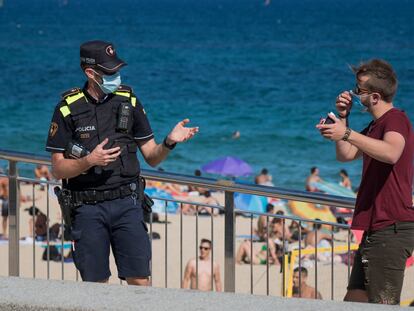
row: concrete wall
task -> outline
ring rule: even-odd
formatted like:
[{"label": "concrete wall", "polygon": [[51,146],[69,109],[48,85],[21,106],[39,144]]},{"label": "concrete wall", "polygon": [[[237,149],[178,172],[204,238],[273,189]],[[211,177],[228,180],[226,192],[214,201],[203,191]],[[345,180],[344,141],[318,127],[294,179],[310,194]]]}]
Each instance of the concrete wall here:
[{"label": "concrete wall", "polygon": [[255,310],[297,310],[304,311],[317,310],[321,311],[362,310],[367,311],[396,309],[395,307],[367,304],[363,304],[297,299],[290,299],[271,297],[224,293],[204,293],[195,291],[170,289],[150,288],[65,281],[53,281],[0,277],[0,310],[99,310],[166,310],[170,311],[177,310],[181,311],[194,310],[238,310],[242,311]]}]

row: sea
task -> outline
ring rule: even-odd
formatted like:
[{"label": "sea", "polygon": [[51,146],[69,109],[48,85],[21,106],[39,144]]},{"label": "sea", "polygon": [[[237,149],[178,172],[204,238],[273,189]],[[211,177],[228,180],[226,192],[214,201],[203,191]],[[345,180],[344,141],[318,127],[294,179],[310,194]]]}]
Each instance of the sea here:
[{"label": "sea", "polygon": [[[129,64],[121,71],[123,83],[132,86],[144,106],[158,142],[164,138],[179,120],[189,118],[192,126],[199,126],[201,132],[192,140],[178,146],[160,166],[166,171],[191,175],[204,164],[222,156],[236,156],[251,165],[255,174],[243,179],[250,182],[262,168],[268,168],[276,186],[301,190],[311,167],[318,166],[322,178],[335,184],[339,181],[339,170],[343,168],[348,171],[354,186],[359,186],[362,162],[340,163],[336,161],[334,144],[320,136],[315,126],[327,113],[334,110],[335,97],[342,91],[352,89],[356,83],[350,66],[374,58],[383,58],[393,65],[399,77],[399,90],[394,102],[396,106],[406,111],[412,121],[414,116],[414,24],[413,20],[414,2],[410,0],[148,0],[1,0],[0,5],[0,149],[46,154],[45,144],[52,113],[63,92],[73,87],[82,87],[85,78],[79,66],[79,47],[82,42],[97,39],[113,42],[118,54]],[[356,110],[351,113],[350,123],[353,130],[361,130],[371,121],[370,115]],[[22,173],[30,175],[32,170],[23,165]],[[234,131],[240,131],[240,139],[231,139]],[[216,178],[220,176],[204,174]]]}]

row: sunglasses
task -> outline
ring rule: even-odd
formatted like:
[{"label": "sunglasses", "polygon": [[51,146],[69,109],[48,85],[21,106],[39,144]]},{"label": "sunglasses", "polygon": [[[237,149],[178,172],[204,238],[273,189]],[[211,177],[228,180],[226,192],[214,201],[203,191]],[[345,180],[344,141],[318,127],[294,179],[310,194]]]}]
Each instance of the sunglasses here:
[{"label": "sunglasses", "polygon": [[207,250],[205,251],[210,250],[210,247],[206,247],[200,246],[199,249],[202,250]]},{"label": "sunglasses", "polygon": [[359,95],[365,93],[371,93],[369,92],[371,91],[360,88],[358,84],[356,84],[354,89],[352,90],[354,94]]}]

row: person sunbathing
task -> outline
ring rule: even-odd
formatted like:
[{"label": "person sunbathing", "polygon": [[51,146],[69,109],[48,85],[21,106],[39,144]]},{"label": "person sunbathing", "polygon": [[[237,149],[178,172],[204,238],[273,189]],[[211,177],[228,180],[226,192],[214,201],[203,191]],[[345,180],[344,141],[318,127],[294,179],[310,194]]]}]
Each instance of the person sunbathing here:
[{"label": "person sunbathing", "polygon": [[[258,264],[266,264],[268,260],[270,264],[281,265],[277,255],[277,250],[275,242],[275,239],[279,239],[279,228],[278,223],[281,219],[274,218],[271,223],[271,228],[269,234],[268,243],[261,245],[260,249],[255,252],[253,257],[251,251],[252,246],[250,240],[245,240],[239,247],[236,258],[236,262],[239,264],[247,263]],[[267,248],[269,245],[269,249]]]}]

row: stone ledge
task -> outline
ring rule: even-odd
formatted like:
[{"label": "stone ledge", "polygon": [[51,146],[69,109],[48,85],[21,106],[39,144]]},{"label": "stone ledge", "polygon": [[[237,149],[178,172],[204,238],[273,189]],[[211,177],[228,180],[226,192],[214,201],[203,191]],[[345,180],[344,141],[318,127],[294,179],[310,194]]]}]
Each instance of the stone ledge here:
[{"label": "stone ledge", "polygon": [[35,310],[160,310],[172,311],[209,310],[292,310],[309,311],[313,310],[336,311],[355,311],[363,309],[366,311],[395,308],[395,307],[367,304],[350,303],[301,299],[258,296],[242,294],[202,292],[187,290],[137,287],[66,281],[56,281],[38,280],[10,277],[0,277],[0,310],[26,311]]}]

